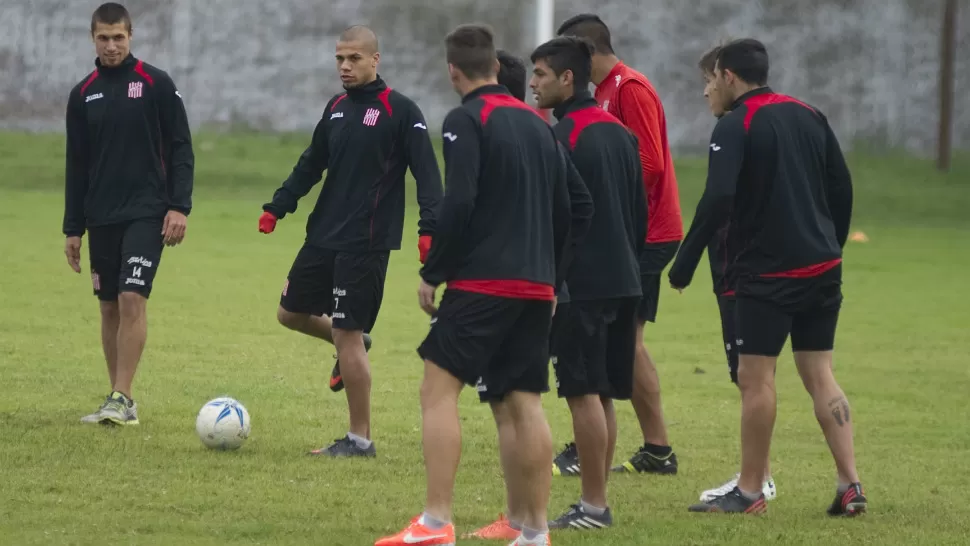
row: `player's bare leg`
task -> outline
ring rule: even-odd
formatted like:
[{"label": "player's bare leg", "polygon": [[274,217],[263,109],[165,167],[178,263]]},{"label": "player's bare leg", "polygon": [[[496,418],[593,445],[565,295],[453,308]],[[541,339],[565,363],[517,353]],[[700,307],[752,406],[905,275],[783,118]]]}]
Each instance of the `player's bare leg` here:
[{"label": "player's bare leg", "polygon": [[572,416],[573,427],[581,468],[586,469],[581,473],[582,491],[582,500],[597,508],[607,508],[606,489],[607,475],[597,469],[607,469],[610,463],[607,458],[609,435],[607,420],[602,402],[598,394],[566,399]]},{"label": "player's bare leg", "polygon": [[427,480],[425,515],[445,524],[451,521],[454,484],[461,453],[461,434],[458,411],[458,399],[463,386],[461,381],[432,362],[426,360],[424,378],[420,393],[422,413],[422,438]]},{"label": "player's bare leg", "polygon": [[122,292],[118,297],[120,318],[117,339],[117,369],[113,389],[122,393],[130,399],[133,380],[146,343],[147,335],[147,299],[141,295],[133,292]]},{"label": "player's bare leg", "polygon": [[102,343],[112,384],[112,391],[98,411],[81,419],[82,423],[99,423],[121,425],[135,425],[139,423],[137,416],[137,408],[131,396],[133,380],[147,339],[147,299],[142,295],[132,292],[122,292],[119,296],[117,302],[101,302],[102,322]]},{"label": "player's bare leg", "polygon": [[341,371],[345,382],[350,420],[350,433],[369,440],[370,436],[370,406],[371,376],[368,356],[364,346],[362,331],[358,330],[346,330],[334,328],[333,333],[334,341],[341,364]]},{"label": "player's bare leg", "polygon": [[839,484],[845,486],[859,482],[855,461],[853,431],[850,407],[847,398],[834,377],[832,370],[833,351],[800,351],[794,353],[795,362],[804,385],[813,399],[815,414],[834,458],[837,469]]},{"label": "player's bare leg", "polygon": [[314,337],[324,340],[332,344],[334,343],[331,318],[327,316],[318,316],[305,313],[293,313],[286,310],[282,307],[278,307],[277,318],[280,324],[289,329]]},{"label": "player's bare leg", "polygon": [[118,337],[120,318],[119,302],[115,301],[100,301],[101,327],[101,334],[102,346],[108,370],[110,384],[113,388],[115,383],[117,371],[118,345]]},{"label": "player's bare leg", "polygon": [[644,329],[644,324],[639,324],[637,332],[637,342],[632,401],[640,425],[643,438],[645,443],[659,446],[668,446],[669,442],[662,407],[659,376],[655,364],[652,360],[646,346],[643,341]]},{"label": "player's bare leg", "polygon": [[738,481],[738,486],[742,492],[754,499],[761,494],[764,481],[765,463],[769,456],[771,439],[776,416],[775,370],[777,357],[741,354],[738,375],[738,384],[742,394],[742,410],[741,431],[742,453],[741,474]]},{"label": "player's bare leg", "polygon": [[607,474],[610,471],[615,451],[618,434],[618,430],[616,416],[614,401],[610,398],[602,397],[601,401],[607,426],[607,448],[606,457],[604,461]]},{"label": "player's bare leg", "polygon": [[508,478],[518,480],[517,488],[507,491],[517,497],[513,504],[523,506],[522,531],[523,535],[528,541],[544,535],[548,532],[547,510],[550,493],[551,477],[548,467],[548,462],[552,457],[552,436],[542,407],[540,395],[534,393],[511,392],[502,401],[493,404],[493,412],[507,412],[513,419],[515,430],[515,455],[510,462],[512,469]]}]

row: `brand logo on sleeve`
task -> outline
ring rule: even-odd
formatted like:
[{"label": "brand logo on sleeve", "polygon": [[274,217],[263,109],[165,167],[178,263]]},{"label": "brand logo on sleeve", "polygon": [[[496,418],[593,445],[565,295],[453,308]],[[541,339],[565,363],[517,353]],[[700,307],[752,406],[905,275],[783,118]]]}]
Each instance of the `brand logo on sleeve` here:
[{"label": "brand logo on sleeve", "polygon": [[458,137],[454,134],[450,132],[445,132],[442,136],[447,139],[451,142],[454,142]]},{"label": "brand logo on sleeve", "polygon": [[103,93],[95,93],[97,94],[89,95],[86,97],[85,102],[90,102],[94,100],[101,99],[103,98]]}]

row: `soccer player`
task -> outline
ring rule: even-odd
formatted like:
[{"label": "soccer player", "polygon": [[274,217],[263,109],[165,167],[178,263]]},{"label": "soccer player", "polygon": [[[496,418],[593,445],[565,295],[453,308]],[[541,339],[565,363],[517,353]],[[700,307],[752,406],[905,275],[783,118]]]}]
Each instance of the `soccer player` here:
[{"label": "soccer player", "polygon": [[647,204],[636,139],[614,116],[601,109],[588,91],[593,45],[585,39],[561,36],[538,47],[531,56],[534,67],[531,85],[540,108],[551,108],[559,123],[554,126],[558,139],[570,152],[571,159],[590,192],[596,212],[584,241],[576,250],[566,276],[569,298],[566,304],[561,296],[553,322],[551,345],[559,396],[566,399],[571,412],[579,459],[582,466],[582,498],[549,526],[554,529],[601,529],[613,525],[607,501],[607,481],[616,440],[616,419],[613,399],[629,400],[632,392],[637,310],[641,293],[638,257],[645,243],[647,227]]},{"label": "soccer player", "polygon": [[[446,37],[447,62],[453,86],[462,97],[462,105],[449,113],[443,124],[446,191],[440,208],[434,240],[420,277],[419,304],[432,316],[430,332],[417,351],[426,363],[421,393],[424,455],[427,475],[426,511],[400,533],[376,541],[376,546],[435,545],[454,544],[456,539],[452,516],[453,487],[462,445],[457,405],[463,384],[475,385],[481,401],[490,403],[497,426],[510,513],[523,513],[521,531],[513,545],[549,545],[546,512],[551,485],[547,464],[552,454],[551,437],[539,396],[548,390],[548,334],[554,307],[554,287],[562,281],[560,264],[573,226],[586,227],[591,216],[573,218],[567,187],[567,164],[551,128],[537,113],[496,83],[498,64],[490,28],[463,24]],[[437,286],[448,284],[437,309],[434,302]]]},{"label": "soccer player", "polygon": [[91,33],[97,54],[96,69],[71,90],[66,111],[66,193],[63,232],[66,237],[65,252],[69,266],[79,274],[82,237],[87,231],[93,289],[100,302],[102,344],[112,390],[99,410],[80,419],[84,423],[135,425],[139,423],[131,386],[147,339],[147,305],[164,246],[178,245],[185,238],[187,217],[192,207],[194,160],[190,130],[182,99],[169,74],[131,55],[132,20],[124,5],[106,2],[95,10],[91,19]]},{"label": "soccer player", "polygon": [[[720,313],[722,336],[726,354],[730,378],[733,383],[737,385],[738,361],[739,357],[736,343],[735,312],[735,304],[734,291],[728,287],[726,272],[729,262],[727,242],[730,219],[726,218],[709,242],[707,248],[712,277],[712,282]],[[719,119],[727,112],[717,99],[717,95],[713,93],[715,78],[714,71],[716,58],[721,46],[716,46],[705,53],[700,59],[698,65],[705,81],[704,96],[713,115]],[[731,491],[737,484],[738,474],[733,478],[722,485],[702,492],[699,500],[706,502]],[[770,461],[766,460],[765,467],[765,478],[762,490],[767,501],[776,498],[776,487],[770,471]]]},{"label": "soccer player", "polygon": [[400,249],[405,211],[405,175],[409,166],[417,184],[417,198],[420,208],[419,251],[423,259],[434,227],[434,211],[442,195],[441,178],[423,114],[412,100],[387,86],[377,72],[380,59],[377,37],[368,27],[354,26],[343,31],[336,46],[336,63],[345,92],[334,96],[328,103],[306,149],[259,219],[259,231],[271,234],[278,220],[295,211],[298,200],[307,194],[327,170],[326,180],[307,222],[307,237],[289,272],[277,314],[280,323],[288,328],[335,344],[338,360],[331,377],[331,389],[337,391],[345,385],[350,419],[348,435],[310,454],[334,457],[373,457],[377,453],[371,439],[370,416],[371,373],[368,359],[369,335],[380,310],[390,251]]},{"label": "soccer player", "polygon": [[[638,328],[636,338],[636,358],[632,401],[642,432],[644,444],[628,461],[614,467],[612,471],[666,474],[676,474],[678,467],[677,457],[671,449],[664,420],[657,369],[643,341],[645,323],[656,321],[662,272],[674,256],[684,234],[675,171],[668,144],[664,109],[657,93],[645,76],[622,63],[614,53],[609,28],[597,15],[582,14],[570,18],[559,27],[557,35],[584,37],[594,44],[591,79],[596,86],[595,98],[602,108],[615,116],[635,134],[639,142],[639,153],[648,202],[649,216],[645,248],[639,257],[642,294],[638,311]],[[553,473],[557,475],[576,475],[581,473],[575,444],[571,442],[554,460]]]},{"label": "soccer player", "polygon": [[794,98],[775,93],[767,85],[769,63],[765,45],[751,38],[726,43],[717,54],[713,86],[709,91],[715,103],[728,112],[718,122],[711,136],[707,184],[684,244],[669,274],[670,285],[681,290],[689,285],[704,248],[729,217],[729,284],[736,292],[737,344],[740,355],[738,382],[742,395],[741,474],[736,487],[726,494],[690,507],[695,512],[761,513],[767,508],[762,490],[776,410],[774,376],[777,359],[790,334],[797,371],[814,402],[815,414],[835,459],[839,486],[829,515],[855,515],[865,511],[867,504],[855,465],[852,423],[848,400],[833,376],[832,363],[836,326],[842,299],[842,249],[848,234],[852,205],[851,177],[836,138],[822,112]]},{"label": "soccer player", "polygon": [[524,63],[519,58],[504,50],[498,49],[496,52],[500,67],[497,77],[498,84],[507,88],[512,96],[521,101],[525,102],[527,70]]}]

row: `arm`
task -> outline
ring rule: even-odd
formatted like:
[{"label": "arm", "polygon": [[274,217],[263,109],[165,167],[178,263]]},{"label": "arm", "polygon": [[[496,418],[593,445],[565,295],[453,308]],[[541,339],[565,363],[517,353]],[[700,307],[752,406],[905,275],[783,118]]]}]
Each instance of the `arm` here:
[{"label": "arm", "polygon": [[[321,180],[323,172],[328,167],[329,153],[329,136],[326,113],[318,123],[313,133],[310,144],[306,150],[302,153],[288,178],[274,194],[271,202],[263,205],[263,210],[270,213],[277,219],[282,219],[286,214],[295,212],[297,208],[297,201],[311,191],[313,186]],[[325,112],[329,112],[329,105]]]},{"label": "arm", "polygon": [[851,176],[847,166],[838,140],[827,121],[825,120],[826,138],[826,167],[827,173],[825,189],[826,198],[832,217],[839,245],[843,248],[848,237],[853,205],[853,192]]},{"label": "arm", "polygon": [[[646,245],[647,231],[649,216],[648,200],[645,187],[640,182],[635,185],[635,190],[633,202],[633,213],[632,217],[635,223],[637,242],[636,250],[638,256],[642,253]],[[642,164],[637,160],[635,167],[637,182],[643,179]],[[637,145],[635,136],[631,135],[632,143],[635,150]]]},{"label": "arm", "polygon": [[443,124],[443,152],[445,164],[445,192],[438,211],[433,241],[425,263],[420,272],[422,279],[431,286],[436,286],[448,280],[463,252],[464,236],[475,207],[481,166],[481,143],[478,126],[469,114],[462,110],[455,110],[447,116]]},{"label": "arm", "polygon": [[554,216],[554,225],[556,243],[557,271],[556,286],[561,288],[566,278],[575,250],[583,241],[590,227],[594,211],[594,205],[589,190],[569,156],[569,151],[559,142],[559,160],[561,175],[556,188]]},{"label": "arm", "polygon": [[417,191],[417,199],[420,210],[420,218],[418,224],[418,231],[421,236],[429,236],[434,233],[435,213],[443,194],[440,170],[427,128],[426,122],[422,113],[415,103],[408,101],[408,111],[403,123],[405,146],[408,164],[416,183]]},{"label": "arm", "polygon": [[644,182],[648,193],[659,180],[665,169],[665,159],[662,146],[663,136],[659,118],[657,113],[661,106],[653,95],[640,83],[631,81],[625,84],[617,91],[619,102],[621,121],[631,130],[638,140],[638,148]]},{"label": "arm", "polygon": [[191,133],[183,101],[172,80],[166,75],[158,79],[158,111],[163,149],[166,155],[162,159],[165,165],[168,182],[169,209],[188,215],[192,207],[192,196],[194,177],[194,154],[192,146]]},{"label": "arm", "polygon": [[62,230],[67,237],[79,237],[84,234],[86,222],[85,218],[84,205],[88,187],[88,158],[86,120],[79,92],[72,91],[68,103],[66,114],[66,157],[65,180],[65,209]]},{"label": "arm", "polygon": [[684,288],[689,285],[703,252],[720,227],[726,222],[730,215],[744,158],[746,138],[743,127],[741,114],[724,116],[718,123],[713,132],[710,146],[707,182],[704,192],[698,204],[690,228],[668,274],[671,285],[677,288]]}]

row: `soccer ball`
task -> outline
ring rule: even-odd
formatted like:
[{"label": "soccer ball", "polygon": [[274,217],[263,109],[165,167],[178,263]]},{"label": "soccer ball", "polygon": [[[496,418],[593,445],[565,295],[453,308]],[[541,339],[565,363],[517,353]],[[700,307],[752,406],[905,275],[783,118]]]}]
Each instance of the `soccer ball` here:
[{"label": "soccer ball", "polygon": [[203,444],[212,449],[221,450],[235,450],[242,446],[249,435],[251,423],[249,414],[245,407],[235,399],[228,397],[220,397],[207,402],[198,413],[196,424],[196,431]]}]

